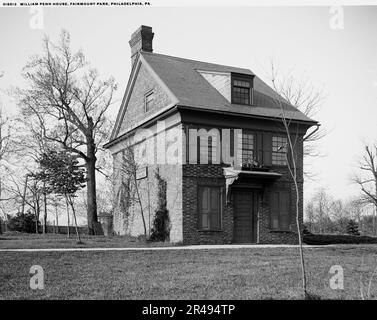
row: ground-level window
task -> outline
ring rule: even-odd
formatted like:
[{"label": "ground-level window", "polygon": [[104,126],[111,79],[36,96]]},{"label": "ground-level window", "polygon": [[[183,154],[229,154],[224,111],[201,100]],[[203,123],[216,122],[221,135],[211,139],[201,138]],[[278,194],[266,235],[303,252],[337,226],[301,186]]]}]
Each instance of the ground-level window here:
[{"label": "ground-level window", "polygon": [[287,152],[287,148],[288,142],[286,137],[278,136],[273,136],[272,139],[272,164],[275,165],[287,165],[286,156]]},{"label": "ground-level window", "polygon": [[290,220],[290,193],[287,191],[275,191],[271,193],[271,203],[270,201],[271,209],[271,229],[276,230],[289,230]]},{"label": "ground-level window", "polygon": [[221,188],[212,186],[200,186],[199,189],[198,199],[199,219],[199,228],[203,230],[221,230]]}]

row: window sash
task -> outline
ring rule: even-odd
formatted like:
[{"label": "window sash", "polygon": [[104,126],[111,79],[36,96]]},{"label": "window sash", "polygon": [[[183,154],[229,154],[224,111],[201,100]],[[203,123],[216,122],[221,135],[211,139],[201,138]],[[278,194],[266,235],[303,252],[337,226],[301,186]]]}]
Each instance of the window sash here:
[{"label": "window sash", "polygon": [[[207,141],[203,141],[198,137],[197,136],[198,156],[199,154],[198,160],[200,164],[215,164],[218,162],[216,161],[221,161],[221,156],[220,151],[221,153],[221,147],[220,149],[217,147],[221,146],[220,141],[221,143],[221,136],[218,136],[218,138],[215,134],[214,136],[208,136]],[[207,161],[201,161],[201,159],[205,159],[207,156]],[[205,146],[205,143],[207,143],[207,146]]]},{"label": "window sash", "polygon": [[198,205],[199,207],[199,228],[202,230],[221,230],[221,212],[222,208],[221,203],[221,187],[204,186],[200,186],[199,189]]},{"label": "window sash", "polygon": [[272,230],[289,230],[290,222],[290,193],[287,191],[276,191],[271,193],[271,201],[270,205],[271,210],[270,226]]},{"label": "window sash", "polygon": [[233,80],[232,91],[232,102],[236,104],[250,105],[251,97],[251,82],[246,80],[236,79]]},{"label": "window sash", "polygon": [[288,141],[286,137],[280,136],[273,136],[272,139],[272,164],[275,165],[283,165],[281,166],[287,165],[286,157],[287,153],[287,149]]},{"label": "window sash", "polygon": [[241,135],[238,136],[238,149],[237,151],[239,155],[241,152],[241,165],[247,162],[251,162],[256,159],[255,158],[255,136],[253,133],[247,132],[243,132],[241,137]]},{"label": "window sash", "polygon": [[154,98],[154,93],[153,91],[148,93],[145,96],[145,112],[147,112],[151,110],[153,108],[155,96]]}]

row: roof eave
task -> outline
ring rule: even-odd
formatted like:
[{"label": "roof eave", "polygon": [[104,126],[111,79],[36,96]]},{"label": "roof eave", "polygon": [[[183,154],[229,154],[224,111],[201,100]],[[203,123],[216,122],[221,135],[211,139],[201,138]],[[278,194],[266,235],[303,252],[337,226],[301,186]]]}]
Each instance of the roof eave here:
[{"label": "roof eave", "polygon": [[119,142],[123,141],[125,139],[136,130],[141,127],[147,126],[151,123],[165,116],[167,116],[173,112],[177,109],[177,104],[174,104],[169,108],[163,111],[164,112],[157,113],[151,118],[146,119],[145,121],[140,123],[136,126],[119,136],[104,144],[102,148],[108,149],[112,146]]},{"label": "roof eave", "polygon": [[[227,115],[242,116],[259,119],[270,120],[282,119],[280,118],[282,117],[273,117],[257,115],[250,114],[237,112],[228,111],[220,110],[207,109],[203,108],[195,107],[180,104],[176,106],[178,109],[187,110],[193,109],[197,111],[225,114]],[[306,124],[310,126],[317,125],[319,125],[319,122],[314,120],[288,119],[291,121],[297,123],[301,123]]]}]

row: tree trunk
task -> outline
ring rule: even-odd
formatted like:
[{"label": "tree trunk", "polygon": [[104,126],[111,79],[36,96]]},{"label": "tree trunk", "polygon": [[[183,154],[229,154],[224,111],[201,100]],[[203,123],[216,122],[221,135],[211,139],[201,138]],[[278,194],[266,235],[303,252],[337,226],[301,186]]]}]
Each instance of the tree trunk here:
[{"label": "tree trunk", "polygon": [[69,207],[68,200],[66,199],[67,215],[67,235],[69,239],[70,236],[70,224],[69,211]]},{"label": "tree trunk", "polygon": [[87,159],[86,163],[87,183],[87,213],[88,231],[89,235],[93,235],[97,234],[97,230],[96,226],[98,222],[97,211],[96,188],[96,183],[95,168],[96,162],[95,149],[95,145],[93,140],[90,136],[87,140]]},{"label": "tree trunk", "polygon": [[59,234],[59,225],[58,214],[58,210],[56,205],[55,207],[56,221],[56,226],[57,228],[56,231],[57,229],[56,233]]},{"label": "tree trunk", "polygon": [[[0,176],[0,198],[1,200],[2,192],[2,181]],[[0,236],[2,233],[2,220],[0,216]]]},{"label": "tree trunk", "polygon": [[39,200],[38,198],[35,202],[35,208],[36,224],[36,234],[39,234],[39,229],[38,227],[39,223],[40,211],[40,207]]},{"label": "tree trunk", "polygon": [[44,217],[43,230],[43,234],[46,234],[47,232],[47,198],[46,193],[43,194],[44,198],[43,200],[44,202]]},{"label": "tree trunk", "polygon": [[68,195],[67,198],[71,206],[71,208],[72,210],[75,223],[75,227],[76,233],[78,240],[78,244],[79,244],[83,243],[81,241],[80,234],[79,234],[77,222],[76,215],[73,202],[72,198]]},{"label": "tree trunk", "polygon": [[[3,234],[2,228],[2,224],[3,222],[0,216],[0,234]],[[2,185],[1,176],[0,178],[0,200],[1,198],[1,191]]]},{"label": "tree trunk", "polygon": [[[1,200],[2,192],[2,181],[0,176],[0,198]],[[2,220],[0,216],[0,234],[2,234]],[[1,161],[1,157],[0,159]]]},{"label": "tree trunk", "polygon": [[377,175],[375,171],[374,175],[375,181],[375,196],[374,213],[374,236],[377,236],[376,224],[377,212]]},{"label": "tree trunk", "polygon": [[21,213],[24,214],[25,205],[26,197],[27,186],[28,180],[28,175],[26,175],[24,188],[23,192],[22,205]]}]

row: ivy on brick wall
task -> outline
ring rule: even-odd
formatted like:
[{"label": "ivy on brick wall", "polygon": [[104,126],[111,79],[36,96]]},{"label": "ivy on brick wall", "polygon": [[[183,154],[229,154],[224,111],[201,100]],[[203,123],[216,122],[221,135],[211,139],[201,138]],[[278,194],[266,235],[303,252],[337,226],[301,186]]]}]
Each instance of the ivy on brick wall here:
[{"label": "ivy on brick wall", "polygon": [[158,169],[155,174],[155,177],[157,181],[157,185],[158,191],[157,195],[158,201],[157,209],[154,216],[153,221],[153,226],[151,231],[150,240],[153,241],[168,241],[170,234],[170,225],[169,216],[167,208],[167,183],[160,175]]}]

